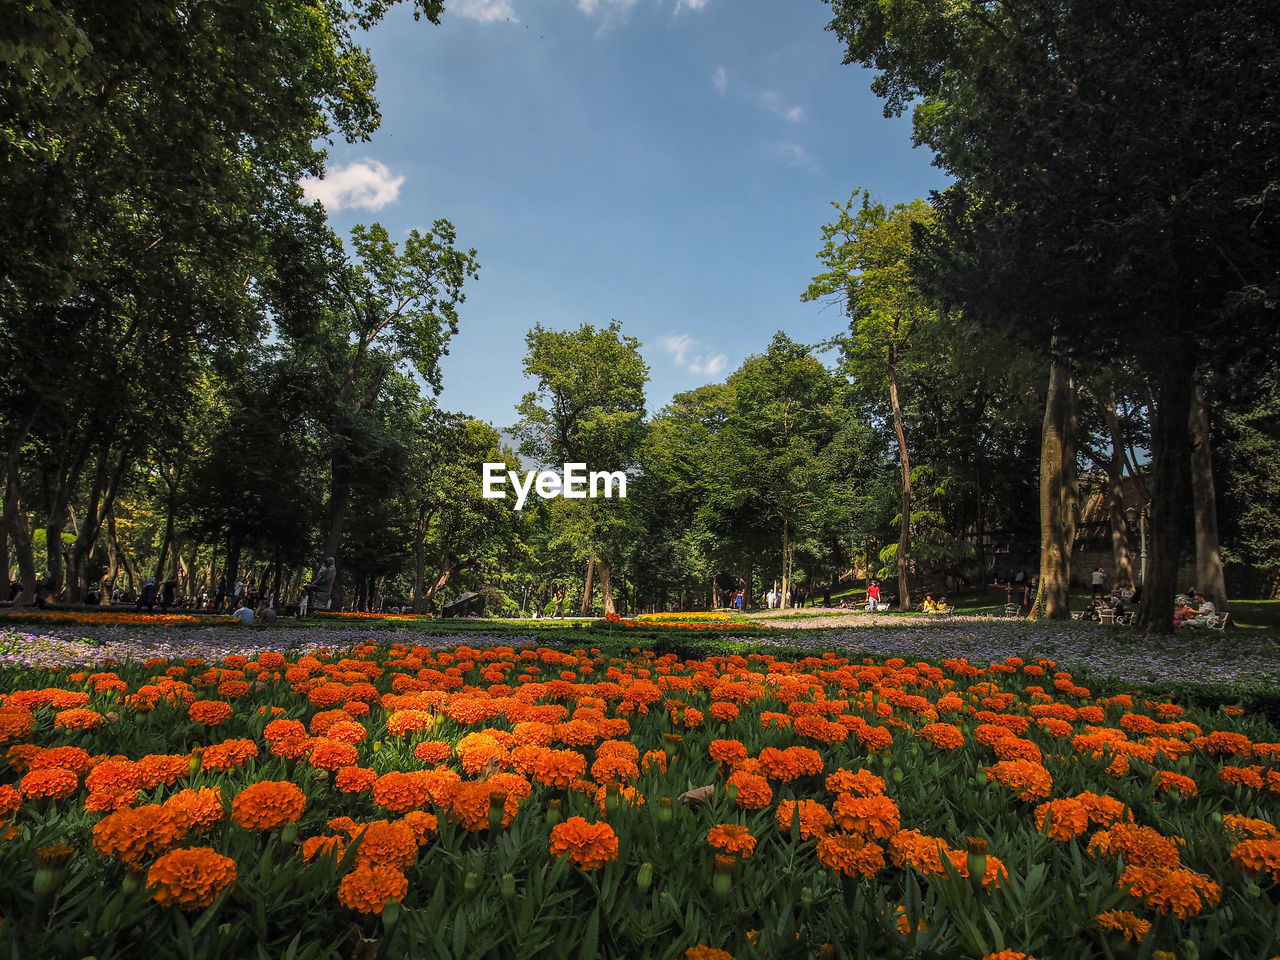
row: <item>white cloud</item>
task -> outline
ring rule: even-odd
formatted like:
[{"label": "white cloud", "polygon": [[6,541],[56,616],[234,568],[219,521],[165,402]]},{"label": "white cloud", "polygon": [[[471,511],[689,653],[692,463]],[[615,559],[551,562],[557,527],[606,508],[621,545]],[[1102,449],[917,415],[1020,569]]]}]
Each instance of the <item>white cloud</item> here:
[{"label": "white cloud", "polygon": [[661,346],[671,354],[677,365],[684,366],[686,362],[686,356],[690,349],[696,345],[695,341],[686,334],[664,336],[661,341]]},{"label": "white cloud", "polygon": [[696,359],[689,367],[692,372],[713,377],[717,376],[725,367],[727,363],[727,356],[723,354],[705,354]]},{"label": "white cloud", "polygon": [[580,11],[589,16],[593,16],[599,13],[606,16],[624,14],[637,4],[638,0],[577,0],[577,4]]},{"label": "white cloud", "polygon": [[712,76],[713,84],[720,94],[725,94],[728,87],[727,71],[723,65],[718,65]]},{"label": "white cloud", "polygon": [[810,153],[798,144],[787,142],[778,142],[773,145],[773,152],[787,161],[792,165],[813,171],[817,169],[817,163]]},{"label": "white cloud", "polygon": [[674,15],[678,15],[684,10],[699,11],[706,7],[709,0],[677,0]]},{"label": "white cloud", "polygon": [[375,160],[361,160],[330,170],[323,179],[305,178],[300,182],[307,200],[319,200],[330,213],[344,209],[360,209],[379,210],[396,200],[405,177],[401,175],[393,175],[387,165]]},{"label": "white cloud", "polygon": [[772,90],[766,90],[761,96],[761,101],[769,110],[791,122],[799,122],[803,117],[803,109],[800,105],[787,106],[777,92]]},{"label": "white cloud", "polygon": [[695,353],[698,347],[702,346],[702,342],[685,334],[663,336],[659,342],[661,347],[670,354],[676,365],[687,369],[692,373],[715,377],[727,366],[727,358],[725,354]]},{"label": "white cloud", "polygon": [[502,20],[518,21],[510,0],[454,0],[449,6],[450,11],[460,16],[478,21],[482,23],[490,23]]}]

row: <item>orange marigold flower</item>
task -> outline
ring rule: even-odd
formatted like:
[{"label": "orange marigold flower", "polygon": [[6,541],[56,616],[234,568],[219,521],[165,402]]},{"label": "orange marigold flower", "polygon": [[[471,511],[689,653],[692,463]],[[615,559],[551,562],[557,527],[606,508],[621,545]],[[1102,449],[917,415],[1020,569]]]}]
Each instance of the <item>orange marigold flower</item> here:
[{"label": "orange marigold flower", "polygon": [[0,745],[5,745],[30,738],[34,724],[34,715],[28,710],[10,706],[0,707]]},{"label": "orange marigold flower", "polygon": [[345,853],[346,844],[342,836],[331,835],[327,836],[316,836],[308,838],[301,845],[300,852],[305,862],[311,863],[316,857],[331,857],[336,861],[340,861]]},{"label": "orange marigold flower", "polygon": [[387,721],[386,728],[389,735],[402,737],[434,729],[435,723],[435,715],[428,711],[407,709],[394,711]]},{"label": "orange marigold flower", "polygon": [[335,772],[343,767],[354,766],[358,761],[358,750],[354,745],[325,737],[311,739],[308,758],[310,765],[315,768]]},{"label": "orange marigold flower", "polygon": [[799,837],[805,840],[818,836],[823,836],[833,827],[834,823],[831,813],[823,804],[812,800],[803,799],[798,801],[782,800],[775,811],[774,818],[780,830],[790,831],[799,810]]},{"label": "orange marigold flower", "polygon": [[1048,770],[1038,763],[1024,760],[998,761],[987,769],[987,781],[995,780],[1016,793],[1020,799],[1027,800],[1045,799],[1049,796],[1052,786],[1052,779]]},{"label": "orange marigold flower", "polygon": [[307,736],[307,729],[300,721],[282,718],[268,722],[264,729],[263,738],[269,743],[274,744],[281,741]]},{"label": "orange marigold flower", "polygon": [[1156,866],[1131,865],[1126,867],[1117,884],[1118,889],[1130,888],[1130,894],[1143,899],[1151,908],[1166,914],[1172,912],[1184,919],[1218,903],[1221,896],[1221,887],[1208,878],[1185,868],[1164,869]]},{"label": "orange marigold flower", "polygon": [[374,770],[357,766],[347,766],[338,770],[334,780],[335,787],[342,793],[358,793],[371,790],[379,775]]},{"label": "orange marigold flower", "polygon": [[427,783],[422,776],[413,772],[391,771],[377,778],[372,787],[374,803],[393,812],[402,813],[428,805],[431,801],[430,791]]},{"label": "orange marigold flower", "polygon": [[558,858],[567,857],[585,871],[594,870],[617,858],[619,845],[618,838],[609,824],[603,822],[592,824],[578,815],[552,826],[550,838],[550,854]]},{"label": "orange marigold flower", "polygon": [[190,775],[191,767],[191,758],[186,755],[174,755],[152,754],[139,759],[134,766],[139,789],[149,790],[161,785],[172,786],[180,779]]},{"label": "orange marigold flower", "polygon": [[871,877],[885,865],[884,849],[858,834],[848,833],[834,833],[818,839],[816,851],[819,862],[833,871],[846,876],[860,876]]},{"label": "orange marigold flower", "polygon": [[1043,757],[1039,747],[1032,741],[1013,736],[998,741],[994,746],[994,750],[999,760],[1024,760],[1042,764]]},{"label": "orange marigold flower", "polygon": [[186,832],[182,817],[175,811],[154,804],[136,808],[119,810],[106,816],[93,827],[93,846],[101,855],[113,857],[128,865],[138,865],[145,859],[169,849],[182,840]]},{"label": "orange marigold flower", "polygon": [[711,758],[722,764],[734,765],[738,762],[747,758],[748,752],[745,747],[739,740],[711,740],[709,751]]},{"label": "orange marigold flower", "polygon": [[408,891],[408,882],[403,872],[391,866],[362,863],[339,883],[338,898],[343,905],[360,913],[380,915],[388,901],[402,900]]},{"label": "orange marigold flower", "polygon": [[860,796],[870,796],[883,795],[886,788],[886,780],[866,770],[851,771],[841,768],[826,778],[825,785],[827,791],[835,794],[848,793]]},{"label": "orange marigold flower", "polygon": [[79,776],[84,775],[93,765],[93,759],[85,749],[74,746],[61,746],[45,749],[36,748],[29,758],[28,767],[32,770],[58,768],[72,771]]},{"label": "orange marigold flower", "polygon": [[8,818],[20,808],[22,801],[22,796],[19,790],[11,785],[5,784],[0,786],[0,819]]},{"label": "orange marigold flower", "polygon": [[1241,785],[1256,789],[1263,789],[1263,767],[1254,765],[1249,767],[1225,766],[1219,770],[1219,781],[1229,785]]},{"label": "orange marigold flower", "polygon": [[234,700],[247,695],[250,691],[250,685],[246,682],[242,680],[233,678],[224,680],[220,682],[217,688],[218,694],[223,697]]},{"label": "orange marigold flower", "polygon": [[367,824],[355,838],[358,844],[356,855],[356,863],[392,866],[402,871],[411,866],[416,858],[418,846],[417,838],[410,826],[401,821],[378,820]]},{"label": "orange marigold flower", "polygon": [[734,960],[733,955],[726,951],[699,944],[686,949],[685,954],[686,960]]},{"label": "orange marigold flower", "polygon": [[233,711],[231,704],[217,700],[197,700],[188,707],[189,716],[192,721],[207,726],[214,726],[222,724],[232,717]]},{"label": "orange marigold flower", "polygon": [[1198,791],[1195,781],[1190,777],[1169,771],[1159,771],[1154,778],[1158,790],[1165,792],[1175,791],[1186,797],[1195,797]]},{"label": "orange marigold flower", "polygon": [[1141,942],[1150,930],[1152,925],[1149,921],[1143,919],[1128,911],[1120,910],[1110,910],[1096,916],[1095,920],[1100,928],[1112,931],[1122,935],[1126,941],[1134,941]]},{"label": "orange marigold flower", "polygon": [[951,750],[964,746],[964,734],[952,724],[938,722],[925,725],[916,734],[918,738],[926,740],[940,749]]},{"label": "orange marigold flower", "polygon": [[731,722],[737,719],[739,715],[739,708],[736,704],[728,702],[719,701],[710,703],[708,712],[713,719],[723,722]]},{"label": "orange marigold flower", "polygon": [[668,759],[664,750],[647,750],[641,759],[640,765],[643,772],[648,772],[652,766],[656,766],[662,773],[666,773],[668,766]]},{"label": "orange marigold flower", "polygon": [[1006,948],[1002,950],[984,955],[983,960],[1036,960],[1031,955]]},{"label": "orange marigold flower", "polygon": [[102,713],[86,708],[74,708],[61,711],[55,714],[54,723],[55,727],[61,727],[69,730],[90,731],[102,725],[105,721]]},{"label": "orange marigold flower", "polygon": [[186,912],[209,907],[222,891],[234,885],[236,874],[236,862],[208,847],[195,847],[170,851],[157,859],[147,873],[147,886],[155,888],[152,898],[162,906],[178,906]]},{"label": "orange marigold flower", "polygon": [[177,814],[186,829],[201,832],[222,822],[225,818],[220,786],[183,789],[165,800],[162,806],[166,809]]},{"label": "orange marigold flower", "polygon": [[231,739],[205,748],[201,755],[201,768],[208,772],[226,772],[235,767],[243,766],[250,759],[255,758],[258,754],[258,746],[254,741],[247,739]]},{"label": "orange marigold flower", "polygon": [[430,836],[438,832],[438,818],[433,814],[415,810],[407,813],[403,816],[401,822],[410,828],[419,846],[427,842]]},{"label": "orange marigold flower", "polygon": [[1128,865],[1165,866],[1180,863],[1180,851],[1177,843],[1152,828],[1128,823],[1118,823],[1106,830],[1097,831],[1089,842],[1088,851],[1092,856],[1120,856]]},{"label": "orange marigold flower", "polygon": [[415,758],[425,763],[432,764],[440,764],[452,757],[453,749],[446,741],[429,740],[418,743],[415,747],[414,752]]},{"label": "orange marigold flower", "polygon": [[710,846],[726,853],[735,853],[745,859],[753,853],[756,845],[756,839],[750,832],[747,827],[736,824],[718,824],[710,829],[707,836],[707,841]]},{"label": "orange marigold flower", "polygon": [[19,789],[23,796],[30,798],[46,798],[61,799],[73,795],[79,789],[79,778],[73,771],[54,767],[45,769],[36,769],[25,774],[19,784]]},{"label": "orange marigold flower", "polygon": [[[984,886],[998,885],[1001,880],[1007,878],[1008,873],[1002,861],[993,855],[987,854],[985,858],[986,864],[982,880]],[[947,851],[947,857],[959,876],[966,878],[970,877],[969,868],[969,853],[965,850],[953,850]]]},{"label": "orange marigold flower", "polygon": [[1236,814],[1226,814],[1223,819],[1223,829],[1230,834],[1234,834],[1256,839],[1265,839],[1280,840],[1280,830],[1269,822]]},{"label": "orange marigold flower", "polygon": [[726,951],[699,944],[686,949],[685,954],[686,960],[734,960],[733,955]]},{"label": "orange marigold flower", "polygon": [[941,875],[945,873],[942,862],[944,856],[949,858],[952,851],[945,841],[913,829],[900,831],[889,840],[888,850],[891,861],[901,869],[910,866],[927,875]]},{"label": "orange marigold flower", "polygon": [[[1089,811],[1080,801],[1070,798],[1064,798],[1038,805],[1035,811],[1035,821],[1038,829],[1045,832],[1052,839],[1064,842],[1084,833],[1089,824]],[[1046,817],[1050,823],[1046,832],[1045,824]]]},{"label": "orange marigold flower", "polygon": [[306,809],[306,796],[297,785],[287,781],[262,781],[246,787],[232,801],[232,816],[241,827],[253,830],[272,830],[296,821]]},{"label": "orange marigold flower", "polygon": [[591,775],[598,783],[615,782],[632,782],[639,778],[639,768],[635,760],[624,756],[613,754],[607,754],[598,757],[591,767]]},{"label": "orange marigold flower", "polygon": [[1076,795],[1075,799],[1083,804],[1089,814],[1090,821],[1096,825],[1106,826],[1120,820],[1133,821],[1132,811],[1128,811],[1122,802],[1114,798],[1086,791]]},{"label": "orange marigold flower", "polygon": [[900,813],[895,801],[885,796],[856,797],[850,794],[840,794],[832,804],[832,813],[835,824],[844,830],[858,833],[868,837],[887,839],[900,830]]},{"label": "orange marigold flower", "polygon": [[1231,859],[1246,872],[1255,875],[1269,873],[1272,882],[1280,882],[1280,839],[1249,839],[1236,844],[1231,852]]},{"label": "orange marigold flower", "polygon": [[736,791],[736,804],[745,809],[764,809],[772,802],[772,788],[764,777],[744,771],[736,771],[727,778],[726,791],[732,790]]}]

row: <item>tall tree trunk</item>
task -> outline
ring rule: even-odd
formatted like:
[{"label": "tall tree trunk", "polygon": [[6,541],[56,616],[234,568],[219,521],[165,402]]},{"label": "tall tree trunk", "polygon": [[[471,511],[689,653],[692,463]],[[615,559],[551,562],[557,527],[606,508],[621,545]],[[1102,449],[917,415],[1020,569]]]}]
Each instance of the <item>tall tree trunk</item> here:
[{"label": "tall tree trunk", "polygon": [[113,551],[117,561],[125,572],[128,589],[132,590],[135,586],[134,574],[132,565],[127,554],[120,545],[117,532],[114,509],[107,516],[107,528],[109,548]]},{"label": "tall tree trunk", "polygon": [[159,584],[164,582],[166,564],[173,548],[177,490],[178,486],[177,467],[163,471],[167,491],[165,509],[165,522],[161,545],[154,572],[154,576]]},{"label": "tall tree trunk", "polygon": [[1124,473],[1126,462],[1126,441],[1118,413],[1118,406],[1113,382],[1107,376],[1105,393],[1099,391],[1111,441],[1111,456],[1108,462],[1107,496],[1113,559],[1114,581],[1119,584],[1133,584],[1137,582],[1129,548],[1129,527],[1124,498]]},{"label": "tall tree trunk", "polygon": [[782,534],[782,567],[781,596],[779,602],[779,609],[785,609],[787,605],[787,599],[789,591],[789,568],[788,561],[790,552],[789,523],[784,518]]},{"label": "tall tree trunk", "polygon": [[1185,525],[1187,503],[1190,496],[1191,442],[1188,428],[1192,405],[1194,358],[1186,358],[1183,351],[1169,350],[1165,354],[1159,376],[1158,403],[1152,406],[1152,493],[1150,557],[1138,623],[1139,628],[1150,632],[1173,633],[1173,604],[1177,589],[1177,572]]},{"label": "tall tree trunk", "polygon": [[910,462],[903,424],[903,419],[896,376],[896,364],[890,362],[888,369],[889,387],[894,429],[898,448],[902,483],[901,514],[897,560],[899,610],[906,611],[911,609],[908,573],[910,541],[911,497]]},{"label": "tall tree trunk", "polygon": [[1050,619],[1068,619],[1070,615],[1069,598],[1072,553],[1074,544],[1078,495],[1076,463],[1076,442],[1077,426],[1074,382],[1066,365],[1055,360],[1051,364],[1042,435],[1040,491],[1041,541],[1039,585],[1033,616],[1043,615]]},{"label": "tall tree trunk", "polygon": [[595,567],[595,557],[594,552],[590,552],[586,575],[584,591],[581,603],[580,611],[580,615],[584,617],[588,616],[590,612],[594,573]]},{"label": "tall tree trunk", "polygon": [[[339,609],[341,602],[341,592],[339,584],[342,572],[342,565],[339,561],[339,549],[346,511],[350,500],[350,485],[335,475],[330,497],[330,525],[323,552],[325,558],[331,557],[335,558],[335,573],[331,591],[333,602],[332,609]],[[339,468],[335,463],[335,474]]]},{"label": "tall tree trunk", "polygon": [[[35,560],[31,535],[25,518],[20,511],[21,487],[17,461],[15,457],[10,463],[6,485],[4,508],[4,524],[11,541],[17,564],[25,601],[30,604],[35,596],[36,584]],[[6,592],[9,585],[5,582]]]},{"label": "tall tree trunk", "polygon": [[611,570],[609,564],[601,558],[596,564],[599,577],[604,615],[616,612],[615,603],[611,581]]},{"label": "tall tree trunk", "polygon": [[1194,507],[1196,546],[1196,587],[1214,602],[1220,612],[1227,612],[1229,607],[1219,543],[1214,476],[1212,463],[1208,414],[1202,390],[1198,385],[1193,392],[1189,424],[1192,447],[1191,454],[1191,479]]}]

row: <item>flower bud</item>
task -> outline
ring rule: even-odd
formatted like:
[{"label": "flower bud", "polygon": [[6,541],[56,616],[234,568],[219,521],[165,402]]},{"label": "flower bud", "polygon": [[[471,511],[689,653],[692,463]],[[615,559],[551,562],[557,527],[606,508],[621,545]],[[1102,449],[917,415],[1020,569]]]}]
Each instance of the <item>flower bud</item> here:
[{"label": "flower bud", "polygon": [[660,798],[657,810],[657,819],[659,823],[666,824],[671,822],[673,818],[673,800],[669,796]]},{"label": "flower bud", "polygon": [[647,861],[642,863],[638,871],[636,883],[637,889],[643,892],[648,890],[651,886],[653,875],[653,867],[652,863]]},{"label": "flower bud", "polygon": [[473,871],[466,873],[464,880],[464,891],[469,894],[474,893],[479,889],[481,882],[480,875]]},{"label": "flower bud", "polygon": [[977,837],[969,837],[966,842],[967,856],[966,864],[970,880],[974,887],[975,892],[980,891],[987,869],[987,843],[985,839]]},{"label": "flower bud", "polygon": [[399,920],[401,915],[401,905],[399,901],[394,899],[386,902],[383,908],[381,919],[384,930],[389,932],[395,927]]},{"label": "flower bud", "polygon": [[145,887],[145,879],[144,875],[141,871],[131,870],[126,875],[121,885],[123,892],[127,895],[132,896]]},{"label": "flower bud", "polygon": [[619,785],[615,782],[606,783],[605,802],[605,807],[606,815],[613,814],[618,809],[620,802],[620,792]]},{"label": "flower bud", "polygon": [[800,901],[803,906],[808,907],[812,905],[813,897],[813,891],[811,887],[807,885],[801,887],[800,896]]},{"label": "flower bud", "polygon": [[298,826],[296,821],[286,824],[281,830],[281,840],[284,845],[292,845],[296,843],[298,832]]},{"label": "flower bud", "polygon": [[192,776],[196,775],[200,770],[202,761],[199,751],[193,751],[189,759],[189,774]]},{"label": "flower bud", "polygon": [[562,818],[561,811],[561,800],[558,798],[554,798],[548,801],[546,816],[546,822],[549,826],[553,826],[561,822]]},{"label": "flower bud", "polygon": [[717,854],[715,858],[715,872],[713,877],[712,890],[713,894],[719,897],[727,896],[732,891],[732,873],[737,860],[736,856]]},{"label": "flower bud", "polygon": [[500,880],[500,893],[503,898],[507,900],[514,899],[516,892],[516,881],[514,875],[508,872],[503,875]]},{"label": "flower bud", "polygon": [[505,805],[507,798],[507,794],[505,791],[495,790],[490,795],[490,804],[488,818],[491,829],[496,829],[500,828],[505,817]]}]

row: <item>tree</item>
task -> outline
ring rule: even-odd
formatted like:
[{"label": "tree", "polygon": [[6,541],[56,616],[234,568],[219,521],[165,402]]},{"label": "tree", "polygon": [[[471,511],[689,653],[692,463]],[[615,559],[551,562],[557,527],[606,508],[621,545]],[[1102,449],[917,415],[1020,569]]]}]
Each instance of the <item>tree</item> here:
[{"label": "tree", "polygon": [[950,7],[914,0],[886,7],[871,0],[833,0],[832,28],[846,45],[847,59],[882,70],[872,86],[887,98],[886,112],[900,112],[915,98],[915,136],[957,180],[936,201],[940,226],[933,245],[923,245],[930,283],[980,321],[1019,327],[1041,346],[1057,335],[1062,352],[1092,363],[1123,358],[1148,377],[1152,386],[1152,557],[1139,625],[1169,631],[1177,563],[1190,495],[1188,425],[1198,343],[1220,350],[1236,331],[1249,330],[1239,349],[1259,349],[1257,322],[1275,330],[1280,238],[1277,128],[1265,120],[1280,109],[1276,85],[1257,82],[1258,70],[1273,59],[1277,41],[1274,12],[1265,0],[1204,4],[1147,0],[1033,0],[1015,5]]},{"label": "tree", "polygon": [[883,204],[873,203],[868,191],[856,190],[844,205],[834,205],[840,214],[836,221],[823,227],[824,246],[817,256],[828,269],[814,278],[802,300],[833,298],[844,303],[850,322],[850,333],[839,341],[848,367],[855,381],[884,382],[887,390],[901,474],[901,508],[896,555],[899,609],[911,609],[909,584],[912,504],[910,455],[904,428],[900,380],[908,350],[919,328],[934,321],[935,315],[916,284],[909,263],[913,225],[927,225],[931,219],[930,207],[919,199],[887,210]]},{"label": "tree", "polygon": [[[537,325],[526,336],[525,376],[537,380],[537,389],[525,394],[517,410],[521,418],[512,430],[521,441],[521,452],[541,466],[562,463],[585,463],[590,471],[624,471],[634,466],[644,434],[644,387],[649,375],[636,338],[623,335],[617,320],[600,329],[585,323],[576,330],[552,331]],[[620,545],[609,533],[619,531],[615,521],[623,508],[611,501],[581,500],[565,506],[583,517],[582,544],[588,566],[583,602],[584,615],[590,604],[593,576],[599,571],[604,612],[614,612],[610,564]]]},{"label": "tree", "polygon": [[458,306],[466,300],[462,290],[465,281],[479,275],[475,249],[464,252],[456,247],[456,232],[449,221],[440,219],[426,235],[414,228],[400,249],[381,224],[355,226],[351,233],[354,254],[333,265],[329,347],[321,353],[335,390],[329,423],[332,472],[329,505],[329,528],[324,543],[324,554],[337,557],[353,479],[359,473],[355,455],[361,445],[362,412],[381,396],[391,376],[398,373],[420,377],[437,394],[441,388],[440,359],[447,351],[448,339],[457,332]]}]

